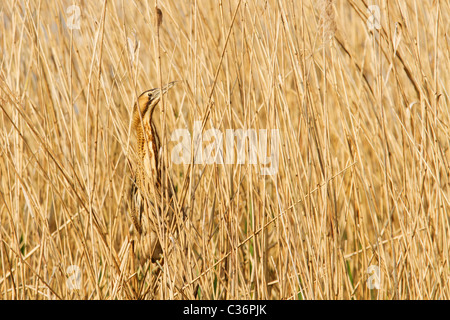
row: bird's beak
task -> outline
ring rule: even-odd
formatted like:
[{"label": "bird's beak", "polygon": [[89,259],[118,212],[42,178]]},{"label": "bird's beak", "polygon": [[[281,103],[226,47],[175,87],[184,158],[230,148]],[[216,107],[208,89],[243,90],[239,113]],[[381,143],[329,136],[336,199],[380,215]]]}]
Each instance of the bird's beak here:
[{"label": "bird's beak", "polygon": [[178,81],[173,81],[169,83],[164,86],[163,87],[161,91],[160,89],[157,93],[156,92],[157,96],[153,98],[159,98],[174,86]]}]

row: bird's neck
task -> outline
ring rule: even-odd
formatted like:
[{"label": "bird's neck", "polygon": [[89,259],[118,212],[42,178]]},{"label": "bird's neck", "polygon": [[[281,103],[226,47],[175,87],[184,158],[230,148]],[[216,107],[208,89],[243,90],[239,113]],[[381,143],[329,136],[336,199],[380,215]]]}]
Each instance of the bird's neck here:
[{"label": "bird's neck", "polygon": [[137,136],[137,150],[140,160],[141,169],[149,175],[151,175],[155,180],[154,182],[158,184],[160,180],[159,159],[160,142],[158,133],[154,123],[153,114],[154,108],[151,108],[142,113],[142,122],[139,113],[134,117],[134,125]]}]

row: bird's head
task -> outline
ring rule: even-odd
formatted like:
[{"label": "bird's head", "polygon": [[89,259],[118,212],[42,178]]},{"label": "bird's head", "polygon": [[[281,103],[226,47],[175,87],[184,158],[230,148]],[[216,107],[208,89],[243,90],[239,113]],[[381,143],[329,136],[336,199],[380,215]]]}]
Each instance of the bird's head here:
[{"label": "bird's head", "polygon": [[138,99],[138,103],[140,110],[142,116],[144,116],[149,110],[152,114],[154,107],[158,104],[160,100],[162,95],[164,94],[175,85],[177,81],[173,81],[160,88],[156,88],[145,91],[140,95]]}]

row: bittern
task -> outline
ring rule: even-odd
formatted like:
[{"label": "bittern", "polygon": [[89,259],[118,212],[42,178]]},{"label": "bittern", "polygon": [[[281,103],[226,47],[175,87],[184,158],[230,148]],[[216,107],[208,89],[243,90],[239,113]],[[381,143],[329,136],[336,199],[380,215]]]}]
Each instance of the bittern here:
[{"label": "bittern", "polygon": [[[163,251],[158,235],[158,230],[162,230],[161,226],[165,226],[167,231],[172,225],[174,220],[174,196],[170,176],[168,176],[168,185],[162,190],[162,173],[161,169],[166,173],[166,164],[162,160],[160,140],[155,124],[159,119],[154,118],[154,112],[160,100],[162,95],[175,85],[176,82],[171,82],[161,88],[151,89],[143,92],[139,97],[134,107],[133,116],[133,128],[136,132],[137,142],[136,147],[138,155],[138,161],[137,166],[134,171],[134,181],[131,188],[131,197],[130,214],[134,225],[144,244],[145,257],[150,257],[153,263],[162,258]],[[162,202],[165,209],[162,213],[161,206]]]}]

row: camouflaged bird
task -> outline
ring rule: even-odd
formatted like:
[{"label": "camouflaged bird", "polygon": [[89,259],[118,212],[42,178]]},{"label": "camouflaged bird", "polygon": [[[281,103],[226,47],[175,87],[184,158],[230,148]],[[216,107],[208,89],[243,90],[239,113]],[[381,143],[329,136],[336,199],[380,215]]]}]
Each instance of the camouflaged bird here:
[{"label": "camouflaged bird", "polygon": [[[144,258],[150,257],[153,263],[162,258],[163,252],[161,244],[159,240],[161,235],[159,231],[164,230],[172,231],[174,220],[174,194],[170,176],[168,176],[168,186],[161,197],[161,169],[165,170],[166,166],[162,160],[160,140],[155,124],[154,111],[160,100],[162,95],[175,85],[175,82],[170,82],[161,89],[157,88],[145,91],[139,97],[134,107],[132,127],[135,131],[137,140],[136,149],[138,156],[137,166],[134,171],[134,180],[131,188],[130,207],[130,215],[134,225],[139,235],[139,241],[142,245]],[[164,213],[161,209],[161,202],[164,201]]]}]

